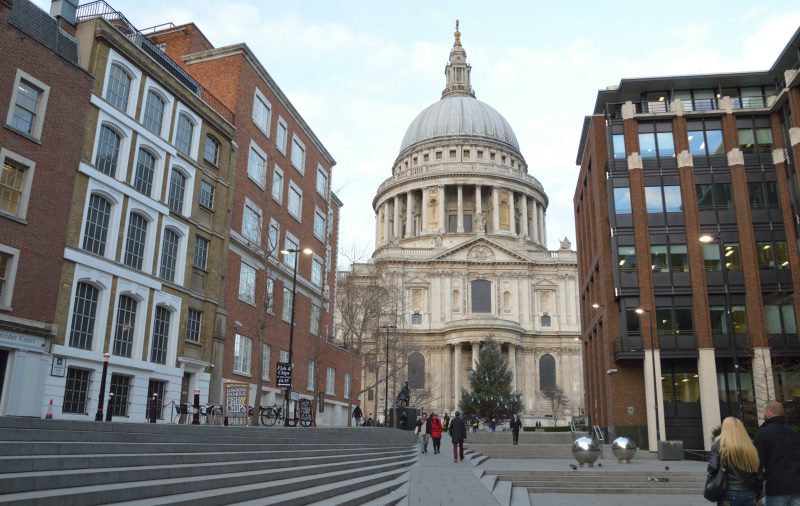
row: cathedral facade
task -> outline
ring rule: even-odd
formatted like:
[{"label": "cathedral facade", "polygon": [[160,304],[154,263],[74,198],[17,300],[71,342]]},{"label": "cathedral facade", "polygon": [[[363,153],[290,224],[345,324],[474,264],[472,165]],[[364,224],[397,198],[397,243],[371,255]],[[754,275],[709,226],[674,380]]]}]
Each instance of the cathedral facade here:
[{"label": "cathedral facade", "polygon": [[[420,408],[439,413],[456,411],[463,389],[469,389],[468,371],[475,366],[481,343],[491,338],[500,344],[512,373],[512,388],[521,392],[528,421],[551,412],[542,392],[560,387],[569,400],[564,413],[578,414],[583,409],[583,394],[578,291],[576,280],[576,254],[566,238],[558,251],[547,251],[546,211],[549,200],[540,182],[530,174],[512,127],[495,109],[475,98],[470,79],[471,69],[457,29],[446,70],[446,87],[440,100],[423,110],[407,129],[390,176],[379,187],[373,202],[376,221],[375,250],[368,264],[354,264],[347,276],[367,278],[379,275],[402,298],[401,311],[391,329],[407,351],[400,374],[392,377],[392,387],[384,388],[379,356],[376,367],[367,363],[362,378],[362,402],[368,412],[382,413],[384,395],[393,400],[397,386],[407,379],[413,391],[424,391]],[[372,337],[379,343],[389,328],[385,325]],[[374,348],[380,356],[380,343]]]}]

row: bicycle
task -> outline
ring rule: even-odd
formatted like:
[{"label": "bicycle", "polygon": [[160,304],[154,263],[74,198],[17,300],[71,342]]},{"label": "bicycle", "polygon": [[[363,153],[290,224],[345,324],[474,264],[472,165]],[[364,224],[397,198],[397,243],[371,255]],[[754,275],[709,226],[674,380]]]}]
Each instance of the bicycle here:
[{"label": "bicycle", "polygon": [[[274,426],[278,420],[286,421],[286,416],[284,413],[284,406],[275,404],[272,406],[266,407],[262,407],[260,415],[262,425],[269,426]],[[311,424],[311,420],[295,418],[297,417],[289,419],[289,426],[295,427],[299,422],[302,427],[309,427]]]},{"label": "bicycle", "polygon": [[218,405],[206,404],[200,408],[201,423],[211,425],[220,425],[222,420],[222,407]]}]

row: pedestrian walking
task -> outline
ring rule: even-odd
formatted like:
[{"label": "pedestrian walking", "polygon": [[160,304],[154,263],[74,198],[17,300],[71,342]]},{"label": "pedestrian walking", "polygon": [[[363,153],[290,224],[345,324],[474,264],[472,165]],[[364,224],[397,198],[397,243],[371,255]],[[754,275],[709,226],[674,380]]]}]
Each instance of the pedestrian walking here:
[{"label": "pedestrian walking", "polygon": [[460,460],[463,461],[464,456],[463,445],[467,435],[467,430],[465,422],[460,416],[460,412],[456,411],[452,420],[450,421],[449,432],[453,446],[454,463]]},{"label": "pedestrian walking", "polygon": [[718,506],[754,506],[762,493],[762,479],[761,468],[758,453],[741,421],[734,417],[726,417],[722,424],[721,433],[712,445],[708,468],[707,482],[713,480],[718,471],[725,473],[726,485],[724,494],[717,501]]},{"label": "pedestrian walking", "polygon": [[399,428],[403,430],[407,430],[407,416],[405,412],[406,411],[403,411],[399,419]]},{"label": "pedestrian walking", "polygon": [[450,418],[448,413],[446,411],[442,420],[443,431],[447,432],[449,429]]},{"label": "pedestrian walking", "polygon": [[491,422],[490,423],[491,432],[494,433],[496,430],[496,426],[497,424],[496,419],[492,418]]},{"label": "pedestrian walking", "polygon": [[786,424],[783,404],[777,401],[770,401],[765,406],[763,414],[764,422],[756,433],[754,442],[765,470],[765,506],[800,506],[800,434]]},{"label": "pedestrian walking", "polygon": [[513,445],[518,445],[519,435],[520,429],[521,431],[522,424],[521,420],[518,418],[517,414],[514,414],[510,423],[510,427],[512,432],[512,437]]},{"label": "pedestrian walking", "polygon": [[360,407],[361,406],[356,405],[353,411],[353,417],[355,421],[357,427],[361,426],[361,421],[363,417],[363,413]]},{"label": "pedestrian walking", "polygon": [[430,417],[430,433],[433,444],[434,454],[440,453],[440,448],[442,432],[443,428],[441,420],[437,417],[435,413],[432,413]]},{"label": "pedestrian walking", "polygon": [[428,439],[429,438],[430,424],[426,413],[423,413],[421,418],[417,422],[415,431],[419,436],[421,453],[427,453]]}]

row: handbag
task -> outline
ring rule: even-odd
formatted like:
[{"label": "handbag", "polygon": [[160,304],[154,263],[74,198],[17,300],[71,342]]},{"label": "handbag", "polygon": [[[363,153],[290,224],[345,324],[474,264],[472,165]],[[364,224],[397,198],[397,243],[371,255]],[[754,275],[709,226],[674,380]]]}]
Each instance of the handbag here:
[{"label": "handbag", "polygon": [[727,489],[726,468],[724,460],[722,458],[720,465],[715,474],[708,477],[704,489],[703,497],[712,502],[716,502],[725,496]]}]

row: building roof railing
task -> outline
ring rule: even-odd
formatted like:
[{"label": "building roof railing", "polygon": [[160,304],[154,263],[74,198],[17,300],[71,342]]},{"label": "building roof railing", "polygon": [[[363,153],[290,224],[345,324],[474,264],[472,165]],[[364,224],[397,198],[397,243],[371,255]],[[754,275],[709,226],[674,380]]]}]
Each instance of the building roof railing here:
[{"label": "building roof railing", "polygon": [[[723,112],[724,102],[719,98],[696,98],[694,99],[685,99],[630,102],[634,105],[636,114],[661,114],[676,113],[678,108],[682,108],[682,112]],[[774,95],[761,96],[723,97],[730,98],[732,110],[751,110],[756,111],[760,110],[767,112],[778,97],[778,93]],[[626,101],[605,104],[605,115],[607,119],[622,119],[622,108]]]},{"label": "building roof railing", "polygon": [[101,18],[107,21],[129,40],[168,72],[185,87],[195,94],[228,122],[234,124],[234,113],[212,94],[204,88],[177,63],[167,56],[157,45],[153,43],[140,31],[120,12],[116,10],[103,0],[99,0],[78,6],[77,17],[78,22],[97,18]]}]

